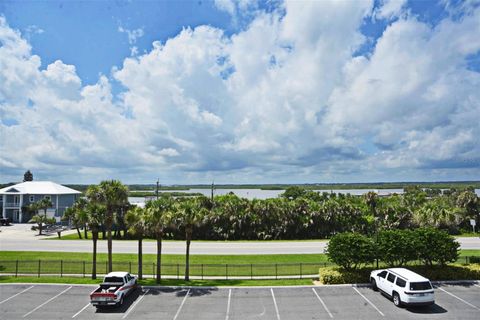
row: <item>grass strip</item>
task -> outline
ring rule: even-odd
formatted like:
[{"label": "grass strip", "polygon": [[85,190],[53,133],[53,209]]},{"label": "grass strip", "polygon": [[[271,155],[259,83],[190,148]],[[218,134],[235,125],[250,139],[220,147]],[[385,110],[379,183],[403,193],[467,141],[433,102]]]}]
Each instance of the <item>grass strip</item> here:
[{"label": "grass strip", "polygon": [[[169,279],[162,279],[161,284],[163,286],[210,286],[214,287],[229,286],[281,286],[304,285],[312,285],[312,279],[293,279],[271,280],[193,280],[189,281]],[[77,284],[97,284],[101,283],[102,279],[93,280],[88,278],[66,277],[61,278],[59,277],[22,277],[0,276],[0,283],[54,283]],[[139,282],[142,286],[155,286],[157,285],[154,279],[146,279]]]},{"label": "grass strip", "polygon": [[[326,254],[274,254],[270,255],[190,255],[190,264],[264,264],[287,263],[324,263],[328,262]],[[25,251],[2,251],[0,254],[0,260],[39,260],[92,261],[92,253],[83,252],[59,252]],[[137,263],[137,254],[133,254],[113,253],[113,262],[118,263]],[[162,254],[162,264],[185,264],[185,255]],[[143,254],[143,262],[146,264],[156,263],[156,254]],[[107,253],[99,253],[97,256],[97,262],[103,262],[107,261]]]}]

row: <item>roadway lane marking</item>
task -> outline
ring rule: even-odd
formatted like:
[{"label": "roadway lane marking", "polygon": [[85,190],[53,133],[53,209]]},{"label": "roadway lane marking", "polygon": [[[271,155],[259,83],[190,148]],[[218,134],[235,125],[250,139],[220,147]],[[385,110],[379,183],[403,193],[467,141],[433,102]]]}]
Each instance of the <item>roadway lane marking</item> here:
[{"label": "roadway lane marking", "polygon": [[141,296],[131,307],[132,308],[129,308],[122,318],[123,319],[125,319],[128,315],[136,306],[144,297],[149,291],[151,289],[147,289]]},{"label": "roadway lane marking", "polygon": [[351,287],[365,300],[376,310],[383,316],[385,316],[372,302],[368,299],[358,290],[355,287]]},{"label": "roadway lane marking", "polygon": [[472,304],[457,296],[443,289],[444,288],[437,287],[437,289],[438,289],[457,299],[463,302],[473,308],[479,311],[480,311],[480,308]]},{"label": "roadway lane marking", "polygon": [[72,316],[72,318],[74,318],[87,308],[90,304],[89,302],[87,305],[82,308],[82,309]]},{"label": "roadway lane marking", "polygon": [[276,313],[277,317],[278,320],[282,320],[280,318],[279,311],[276,300],[274,295],[273,288],[270,288],[273,300]]},{"label": "roadway lane marking", "polygon": [[231,297],[231,291],[233,290],[229,289],[228,299],[227,306],[226,320],[230,319],[229,318],[230,307]]},{"label": "roadway lane marking", "polygon": [[8,298],[0,302],[0,305],[3,304],[3,303],[8,301],[25,292],[33,288],[35,286],[32,286],[28,288]]},{"label": "roadway lane marking", "polygon": [[25,318],[32,313],[39,309],[43,306],[55,299],[72,288],[72,286],[69,287],[55,296],[46,301],[29,312],[22,316]]},{"label": "roadway lane marking", "polygon": [[329,310],[324,302],[314,288],[312,288],[313,291],[317,297],[319,301],[320,301],[324,308],[327,312],[329,314],[330,318],[333,318],[333,316]]},{"label": "roadway lane marking", "polygon": [[182,302],[173,319],[174,320],[176,320],[178,316],[179,315],[182,308],[189,294],[191,289],[188,289],[188,290],[183,300],[182,301]]}]

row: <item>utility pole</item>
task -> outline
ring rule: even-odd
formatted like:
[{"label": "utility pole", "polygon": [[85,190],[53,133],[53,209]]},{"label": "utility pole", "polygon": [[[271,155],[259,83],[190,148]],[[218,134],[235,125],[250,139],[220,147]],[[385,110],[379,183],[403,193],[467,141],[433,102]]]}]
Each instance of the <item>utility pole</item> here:
[{"label": "utility pole", "polygon": [[214,181],[212,181],[211,190],[211,200],[213,204],[214,194]]},{"label": "utility pole", "polygon": [[156,198],[158,201],[159,193],[159,178],[157,178],[156,187]]}]

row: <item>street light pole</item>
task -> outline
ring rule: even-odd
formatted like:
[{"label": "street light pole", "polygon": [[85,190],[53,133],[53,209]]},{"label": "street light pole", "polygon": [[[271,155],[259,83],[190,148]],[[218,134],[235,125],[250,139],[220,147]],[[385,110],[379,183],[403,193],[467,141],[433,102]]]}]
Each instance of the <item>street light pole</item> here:
[{"label": "street light pole", "polygon": [[159,180],[157,177],[156,188],[156,198],[158,201],[159,191]]}]

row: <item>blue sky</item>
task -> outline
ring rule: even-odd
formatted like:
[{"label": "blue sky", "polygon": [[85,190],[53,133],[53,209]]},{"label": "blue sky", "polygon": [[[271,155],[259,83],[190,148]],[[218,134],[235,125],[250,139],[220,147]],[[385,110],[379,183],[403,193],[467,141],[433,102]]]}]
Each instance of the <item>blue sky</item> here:
[{"label": "blue sky", "polygon": [[403,0],[347,1],[292,1],[219,0],[215,1],[0,1],[0,148],[1,182],[17,181],[28,168],[40,179],[69,183],[93,183],[106,178],[120,179],[128,183],[149,183],[158,177],[166,184],[199,183],[267,183],[480,180],[480,128],[476,119],[480,118],[480,1],[407,1]]}]

